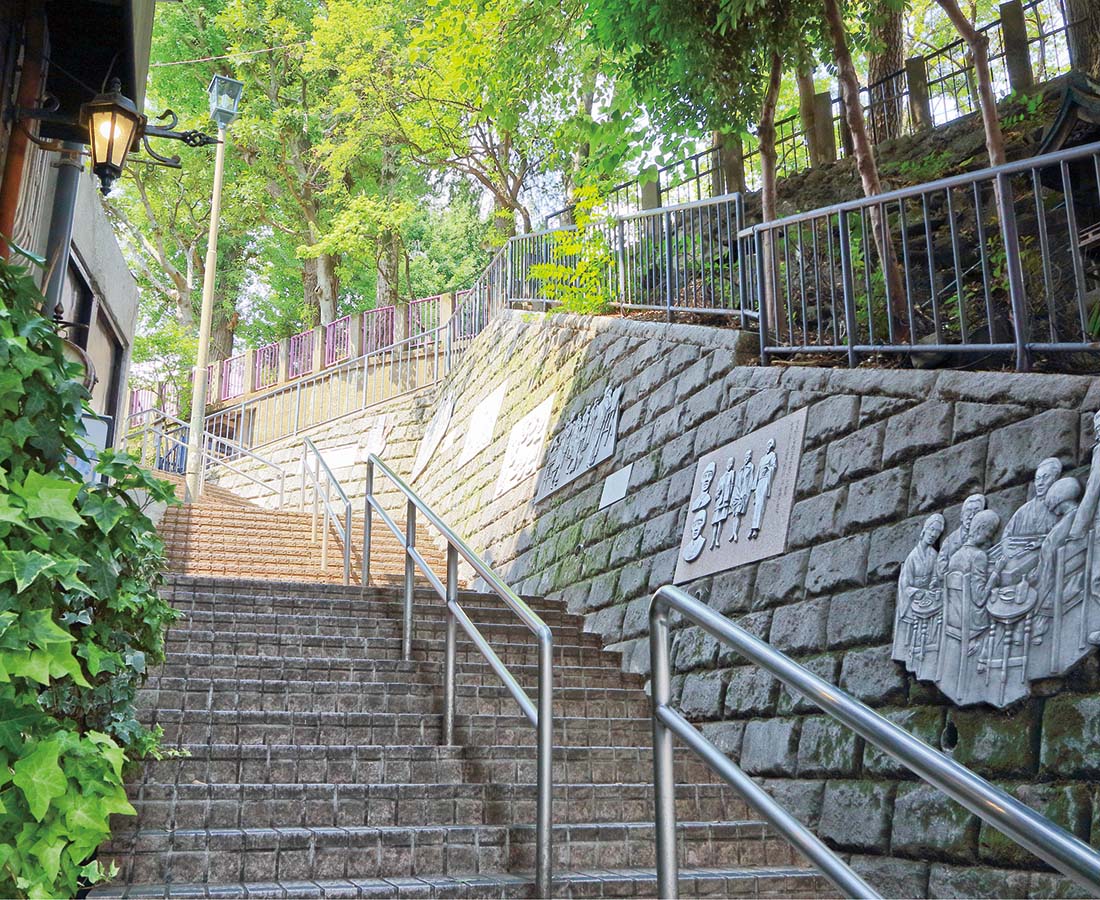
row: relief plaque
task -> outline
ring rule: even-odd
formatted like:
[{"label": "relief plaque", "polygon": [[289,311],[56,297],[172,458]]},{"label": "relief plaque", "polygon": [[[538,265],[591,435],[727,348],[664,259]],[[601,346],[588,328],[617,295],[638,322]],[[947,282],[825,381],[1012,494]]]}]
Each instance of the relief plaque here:
[{"label": "relief plaque", "polygon": [[432,418],[421,439],[409,478],[415,480],[428,464],[440,445],[449,426],[454,408],[454,401],[453,397],[447,397],[441,402]]},{"label": "relief plaque", "polygon": [[[1063,674],[1100,642],[1100,566],[1097,562],[1096,534],[1100,504],[1100,449],[1095,449],[1085,490],[1077,478],[1063,475],[1063,465],[1056,457],[1043,460],[1036,466],[1029,499],[1003,522],[997,512],[987,509],[985,495],[973,494],[964,501],[952,531],[940,512],[927,516],[917,543],[904,562],[898,579],[893,656],[918,678],[933,682],[958,706],[983,702],[1002,708],[1030,694],[1030,682]],[[1100,412],[1094,417],[1094,426],[1100,434]]]},{"label": "relief plaque", "polygon": [[615,449],[618,427],[620,402],[623,386],[614,389],[609,386],[601,397],[589,404],[561,428],[550,443],[539,477],[535,500],[540,501],[612,456]]},{"label": "relief plaque", "polygon": [[460,467],[471,461],[474,457],[491,443],[497,418],[505,396],[507,385],[506,380],[491,393],[481,400],[471,413],[468,423],[464,442],[456,464]]},{"label": "relief plaque", "polygon": [[556,396],[552,394],[534,410],[518,421],[510,433],[501,469],[496,486],[495,496],[499,496],[518,485],[538,471],[554,401]]},{"label": "relief plaque", "polygon": [[680,583],[779,554],[785,550],[790,515],[801,453],[807,410],[802,409],[710,453],[698,460],[689,509],[682,538],[674,581]]}]

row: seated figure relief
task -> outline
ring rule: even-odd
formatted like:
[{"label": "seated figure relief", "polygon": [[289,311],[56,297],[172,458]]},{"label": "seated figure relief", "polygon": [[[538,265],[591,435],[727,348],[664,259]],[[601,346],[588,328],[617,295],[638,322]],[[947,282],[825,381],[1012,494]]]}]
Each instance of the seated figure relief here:
[{"label": "seated figure relief", "polygon": [[[1028,695],[1031,681],[1062,674],[1100,641],[1100,566],[1096,559],[1096,523],[1100,498],[1100,450],[1095,449],[1086,489],[1075,477],[1062,477],[1062,464],[1054,458],[1043,460],[1036,469],[1030,499],[1019,507],[1001,528],[1000,515],[986,508],[986,497],[976,493],[963,502],[957,527],[948,533],[943,515],[933,514],[925,521],[918,542],[904,562],[898,580],[893,655],[921,680],[933,681],[955,704],[964,705],[985,702],[1002,708]],[[1093,421],[1100,434],[1100,412]]]}]

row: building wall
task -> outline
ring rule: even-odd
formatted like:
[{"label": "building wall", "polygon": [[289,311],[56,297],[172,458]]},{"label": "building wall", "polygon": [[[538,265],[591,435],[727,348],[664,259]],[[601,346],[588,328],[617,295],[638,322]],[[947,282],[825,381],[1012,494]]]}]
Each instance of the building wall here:
[{"label": "building wall", "polygon": [[[697,457],[802,407],[809,412],[786,553],[687,584],[690,592],[967,766],[1004,786],[1081,837],[1100,845],[1100,669],[1095,651],[1064,677],[1034,683],[1031,697],[1001,712],[986,706],[954,708],[934,686],[916,680],[890,658],[897,573],[928,513],[942,510],[954,529],[963,497],[982,490],[1003,519],[1024,501],[1036,463],[1056,455],[1070,474],[1083,475],[1094,443],[1090,414],[1100,406],[1100,381],[1072,376],[737,366],[745,344],[734,332],[616,320],[509,314],[491,326],[436,395],[455,398],[455,412],[442,444],[416,485],[431,505],[522,592],[562,597],[634,672],[648,673],[647,606],[653,590],[672,580]],[[884,896],[1066,896],[1075,893],[1063,880],[1043,873],[1034,859],[849,733],[693,628],[678,626],[673,640],[674,696],[681,709],[833,845],[843,850]],[[585,404],[624,384],[617,448],[612,458],[536,505],[533,478],[498,496],[496,484],[512,425],[554,394],[549,438]],[[356,446],[382,411],[392,418],[383,456],[407,476],[422,432],[435,407],[423,394],[365,418],[341,420],[313,437],[323,447]],[[505,380],[508,387],[490,445],[466,466],[455,465],[474,406]],[[605,476],[632,461],[629,497],[602,511],[597,508]],[[351,494],[362,496],[362,464],[352,462],[341,475]]]}]

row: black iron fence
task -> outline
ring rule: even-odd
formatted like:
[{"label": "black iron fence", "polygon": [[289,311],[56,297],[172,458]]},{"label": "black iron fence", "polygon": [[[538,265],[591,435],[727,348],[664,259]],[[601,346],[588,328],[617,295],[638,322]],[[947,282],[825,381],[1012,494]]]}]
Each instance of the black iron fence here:
[{"label": "black iron fence", "polygon": [[[861,103],[873,143],[920,132],[975,113],[980,107],[972,56],[965,42],[958,40],[907,61],[903,69],[861,89]],[[1070,71],[1071,64],[1068,36],[1070,27],[1063,0],[1011,0],[1001,5],[1002,17],[979,28],[989,41],[989,57],[995,95],[1000,99]],[[637,182],[616,185],[599,211],[607,215],[620,215],[645,207],[642,183],[655,180],[654,205],[675,205],[739,191],[756,191],[761,185],[761,168],[758,148],[752,147],[738,154],[733,164],[723,168],[718,148],[709,148],[657,169]],[[798,114],[781,117],[776,123],[777,175],[784,178],[811,166],[809,142]],[[822,95],[817,109],[832,119],[832,127],[818,132],[830,145],[821,152],[826,160],[851,155],[851,142],[840,98]],[[548,216],[547,227],[560,225],[567,208]]]},{"label": "black iron fence", "polygon": [[669,318],[684,313],[731,317],[742,327],[759,332],[762,362],[778,356],[841,354],[851,366],[874,354],[902,354],[917,364],[1010,363],[1025,371],[1038,359],[1075,355],[1082,367],[1092,367],[1100,346],[1100,142],[746,227],[741,194],[732,194],[609,219],[585,228],[542,232],[513,238],[508,254],[507,294],[511,305],[544,308],[560,304],[574,308],[589,298],[605,298],[610,309],[659,311]]}]

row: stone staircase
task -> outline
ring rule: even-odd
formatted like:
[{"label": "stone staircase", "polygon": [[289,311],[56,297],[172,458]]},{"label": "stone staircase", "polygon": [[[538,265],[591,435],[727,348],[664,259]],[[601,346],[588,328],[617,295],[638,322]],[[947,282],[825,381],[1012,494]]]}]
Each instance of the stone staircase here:
[{"label": "stone staircase", "polygon": [[[417,590],[412,660],[401,659],[401,588],[384,585],[404,569],[396,542],[379,547],[380,586],[346,587],[319,573],[299,544],[309,517],[272,512],[209,496],[197,507],[171,511],[164,524],[174,570],[164,590],[182,616],[169,632],[166,663],[153,673],[139,698],[141,721],[163,728],[168,758],[148,762],[128,789],[138,818],[117,818],[111,842],[98,855],[119,865],[116,881],[92,891],[91,897],[534,897],[536,771],[534,730],[461,629],[457,651],[455,746],[441,746],[445,608],[433,591]],[[554,631],[555,695],[553,838],[554,897],[653,896],[656,891],[650,722],[643,679],[620,671],[620,661],[558,603],[531,597],[528,602]],[[817,897],[833,894],[828,884],[750,812],[739,798],[685,751],[677,764],[681,891],[684,896]],[[496,596],[463,591],[459,600],[521,683],[534,695],[537,679],[537,645]]]},{"label": "stone staircase", "polygon": [[[342,545],[335,531],[330,529],[327,566],[322,565],[320,522],[314,539],[311,512],[261,509],[221,487],[205,485],[200,503],[166,509],[158,528],[166,543],[169,572],[194,576],[239,577],[341,584],[343,579]],[[404,548],[383,525],[372,532],[371,565],[373,583],[394,583],[404,571]],[[445,555],[436,547],[430,533],[418,527],[417,546],[436,571],[445,571]],[[361,511],[357,511],[358,527],[353,523],[351,565],[353,583],[361,580],[363,533]]]}]

